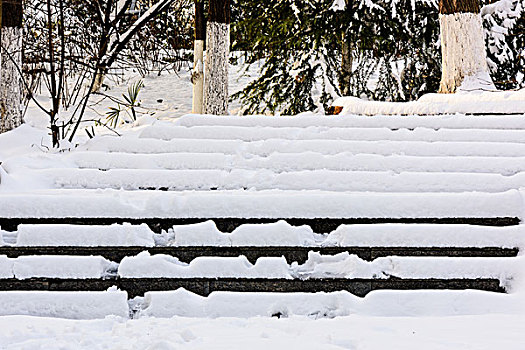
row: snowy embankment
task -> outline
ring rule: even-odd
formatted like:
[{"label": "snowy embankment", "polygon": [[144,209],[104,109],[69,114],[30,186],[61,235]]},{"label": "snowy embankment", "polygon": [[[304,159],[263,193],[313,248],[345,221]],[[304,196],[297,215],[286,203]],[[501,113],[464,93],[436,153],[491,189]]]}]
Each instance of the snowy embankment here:
[{"label": "snowy embankment", "polygon": [[[517,191],[525,184],[525,118],[504,116],[376,117],[332,117],[307,115],[298,117],[232,117],[186,116],[174,123],[159,120],[151,126],[140,124],[139,130],[121,138],[109,136],[97,137],[70,152],[56,154],[22,147],[25,137],[35,140],[38,132],[26,126],[2,137],[7,140],[1,168],[0,217],[52,217],[59,213],[63,217],[200,217],[265,217],[269,218],[306,217],[521,217],[523,213],[523,198]],[[147,191],[153,189],[170,190],[166,193]]]},{"label": "snowy embankment", "polygon": [[[525,118],[504,116],[469,117],[456,115],[436,117],[330,117],[305,115],[298,117],[184,117],[174,122],[139,120],[137,127],[124,137],[100,136],[63,153],[27,147],[28,139],[38,146],[45,132],[26,126],[0,137],[0,218],[116,218],[133,219],[156,218],[271,218],[382,218],[386,219],[495,218],[523,218],[525,177]],[[525,312],[522,300],[523,257],[436,257],[386,256],[368,262],[347,253],[326,257],[312,251],[303,265],[280,257],[262,257],[252,264],[246,257],[198,257],[185,264],[174,256],[144,253],[126,257],[119,265],[100,257],[42,256],[0,257],[0,272],[3,279],[21,280],[33,277],[81,279],[172,278],[217,278],[298,280],[309,279],[444,279],[498,279],[510,295],[467,291],[372,291],[364,300],[343,292],[328,294],[267,294],[213,293],[206,299],[185,291],[153,292],[129,302],[137,317],[206,316],[243,317],[281,315],[307,315],[314,318],[353,315],[458,315]],[[220,232],[212,221],[192,225],[178,225],[158,235],[145,226],[120,225],[83,227],[74,225],[21,225],[13,232],[0,231],[4,247],[74,246],[89,247],[237,247],[241,246],[322,247],[435,247],[524,248],[523,226],[489,227],[458,225],[343,225],[329,234],[317,234],[308,226],[295,227],[283,222],[265,225],[242,225],[231,233]],[[67,313],[55,301],[61,294],[32,292],[22,313],[14,307],[1,312],[79,318],[91,318],[111,314],[123,316],[121,305],[127,293],[109,291],[88,296],[101,306],[97,309]],[[0,293],[7,306],[21,301],[22,294]],[[40,313],[33,305],[37,302],[51,305]],[[114,303],[116,309],[106,308],[105,303]]]},{"label": "snowy embankment", "polygon": [[422,96],[419,100],[410,102],[382,102],[364,101],[355,97],[343,97],[335,100],[332,105],[343,107],[341,114],[378,115],[399,115],[428,114],[432,115],[452,113],[485,114],[495,113],[498,114],[523,114],[525,110],[525,89],[513,92],[505,91],[488,91],[460,92],[453,94],[429,94]]}]

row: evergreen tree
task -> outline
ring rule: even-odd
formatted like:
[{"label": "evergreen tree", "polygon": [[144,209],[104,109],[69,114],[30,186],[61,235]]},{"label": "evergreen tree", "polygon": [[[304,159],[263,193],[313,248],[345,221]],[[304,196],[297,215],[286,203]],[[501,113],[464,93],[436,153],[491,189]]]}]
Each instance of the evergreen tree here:
[{"label": "evergreen tree", "polygon": [[[293,114],[314,110],[322,111],[336,97],[342,94],[381,100],[403,101],[416,98],[427,92],[437,90],[439,68],[437,4],[432,2],[403,0],[399,1],[381,0],[373,2],[364,0],[348,0],[343,7],[333,7],[333,0],[284,0],[267,6],[255,5],[256,0],[237,1],[234,6],[236,18],[233,29],[234,49],[247,52],[247,63],[259,63],[262,58],[261,77],[233,97],[243,100],[245,113],[263,112]],[[351,57],[344,59],[352,63],[352,70],[342,69],[343,51],[350,47]]]}]

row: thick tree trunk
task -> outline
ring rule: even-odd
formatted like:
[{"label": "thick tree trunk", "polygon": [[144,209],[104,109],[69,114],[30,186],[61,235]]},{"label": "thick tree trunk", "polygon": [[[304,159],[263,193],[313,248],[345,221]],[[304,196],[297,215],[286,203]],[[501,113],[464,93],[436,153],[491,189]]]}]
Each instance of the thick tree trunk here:
[{"label": "thick tree trunk", "polygon": [[193,90],[192,113],[201,114],[203,113],[203,94],[204,82],[203,59],[203,55],[206,25],[205,27],[204,8],[204,0],[195,0],[195,32],[194,55],[194,65],[192,75]]},{"label": "thick tree trunk", "polygon": [[228,90],[228,61],[230,49],[230,0],[209,0],[209,13],[206,31],[206,53],[204,99],[204,110],[205,114],[224,115],[228,114],[228,101],[229,97]]},{"label": "thick tree trunk", "polygon": [[22,77],[20,73],[22,69],[22,14],[23,9],[21,0],[0,0],[0,21],[1,25],[0,30],[1,41],[0,68],[0,133],[10,130],[19,126],[23,123],[21,104],[22,98]]},{"label": "thick tree trunk", "polygon": [[480,9],[478,0],[440,0],[440,24],[442,59],[442,75],[440,87],[440,93],[454,93],[463,85],[462,89],[484,89],[491,90],[495,89],[488,72],[487,59]]}]

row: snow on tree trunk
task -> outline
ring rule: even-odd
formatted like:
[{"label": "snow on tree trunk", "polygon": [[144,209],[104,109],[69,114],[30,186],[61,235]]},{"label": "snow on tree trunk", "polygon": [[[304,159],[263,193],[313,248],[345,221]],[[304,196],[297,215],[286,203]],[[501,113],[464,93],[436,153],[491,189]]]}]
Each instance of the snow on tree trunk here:
[{"label": "snow on tree trunk", "polygon": [[477,0],[440,0],[440,25],[442,60],[442,76],[440,86],[440,93],[453,93],[459,90],[484,89],[491,90],[495,89],[488,72],[487,58],[479,4]]},{"label": "snow on tree trunk", "polygon": [[195,0],[195,32],[194,55],[194,63],[192,75],[193,90],[192,113],[201,114],[203,113],[203,93],[204,83],[203,60],[203,56],[205,33],[204,6],[204,0]]},{"label": "snow on tree trunk", "polygon": [[6,132],[19,126],[23,123],[21,104],[22,98],[22,78],[20,74],[22,63],[22,4],[21,0],[6,2],[0,1],[1,14],[0,19],[1,23],[0,36],[1,43],[0,66],[0,133]]},{"label": "snow on tree trunk", "polygon": [[228,62],[230,47],[230,0],[210,0],[209,5],[209,10],[208,21],[206,29],[206,55],[204,85],[204,110],[205,114],[224,115],[228,114]]}]

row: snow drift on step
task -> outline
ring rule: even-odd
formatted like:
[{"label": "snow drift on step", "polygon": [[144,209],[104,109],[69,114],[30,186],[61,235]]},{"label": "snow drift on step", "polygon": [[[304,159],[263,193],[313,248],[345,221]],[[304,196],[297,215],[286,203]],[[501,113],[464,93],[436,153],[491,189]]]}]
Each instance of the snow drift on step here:
[{"label": "snow drift on step", "polygon": [[72,319],[84,319],[82,320],[104,318],[108,316],[117,316],[127,318],[129,314],[126,292],[114,290],[110,290],[105,292],[58,292],[36,291],[8,291],[0,293],[0,316],[13,315],[25,315],[43,317],[54,317]]},{"label": "snow drift on step", "polygon": [[14,262],[13,259],[6,258],[8,257],[4,255],[0,255],[0,278],[14,278],[13,266]]},{"label": "snow drift on step", "polygon": [[176,225],[170,231],[174,236],[165,244],[173,246],[287,246],[328,247],[332,246],[345,247],[462,247],[499,247],[508,248],[525,247],[525,226],[496,227],[465,225],[402,224],[348,225],[342,225],[328,235],[314,233],[309,226],[293,226],[284,221],[269,224],[241,225],[230,233],[221,232],[212,220],[201,223],[188,225]]},{"label": "snow drift on step", "polygon": [[255,141],[271,139],[302,140],[333,140],[378,141],[382,140],[399,141],[472,141],[495,142],[524,142],[525,130],[521,129],[508,130],[502,129],[475,129],[433,128],[423,127],[392,129],[385,127],[326,127],[320,126],[298,127],[261,127],[212,125],[187,127],[177,125],[170,122],[159,121],[143,130],[140,134],[141,138],[169,140],[176,139],[210,139]]},{"label": "snow drift on step", "polygon": [[115,217],[124,218],[292,218],[458,218],[462,217],[481,218],[520,217],[524,214],[523,207],[524,203],[519,191],[514,190],[500,193],[385,193],[363,192],[297,191],[197,191],[175,192],[103,190],[47,190],[29,193],[5,194],[0,197],[0,217],[9,218],[44,218],[55,217],[76,218],[80,217],[101,218]]},{"label": "snow drift on step", "polygon": [[322,169],[344,171],[391,171],[395,173],[408,172],[490,173],[506,175],[513,175],[520,172],[525,172],[525,157],[504,157],[456,156],[452,157],[440,156],[427,157],[423,156],[356,154],[345,152],[333,155],[324,155],[317,152],[291,153],[274,153],[267,157],[257,156],[246,158],[239,154],[235,155],[227,155],[220,153],[164,153],[160,154],[112,153],[95,151],[91,152],[73,152],[70,157],[79,169],[145,169],[188,170],[211,169],[222,170],[245,169],[267,169],[276,173],[293,171]]},{"label": "snow drift on step", "polygon": [[442,279],[461,278],[490,278],[499,279],[502,285],[506,286],[516,276],[520,276],[519,265],[523,266],[523,257],[513,258],[463,258],[441,257],[389,257],[379,258],[371,262],[364,261],[355,255],[351,255],[346,252],[331,256],[323,255],[316,252],[309,252],[307,261],[303,264],[291,263],[290,272],[293,277],[302,279],[317,278],[385,278],[394,277],[411,279],[430,278]]},{"label": "snow drift on step", "polygon": [[22,256],[12,260],[13,262],[13,269],[15,278],[20,279],[28,279],[33,277],[75,279],[100,278],[115,274],[118,265],[101,257],[93,256]]},{"label": "snow drift on step", "polygon": [[255,141],[204,139],[178,139],[174,140],[142,139],[138,143],[136,139],[108,137],[101,137],[94,142],[86,144],[81,150],[151,154],[160,153],[222,153],[228,155],[240,155],[247,159],[254,156],[267,157],[275,153],[294,154],[299,154],[307,152],[314,152],[326,155],[336,155],[341,153],[362,154],[424,156],[480,156],[491,157],[495,156],[512,157],[523,157],[525,150],[525,144],[508,142],[486,142],[438,141],[434,142],[422,141],[384,141],[322,140],[299,140],[271,139]]},{"label": "snow drift on step", "polygon": [[174,278],[216,278],[220,277],[225,278],[291,278],[288,270],[289,266],[284,258],[275,258],[271,257],[258,259],[255,265],[251,264],[246,257],[242,256],[233,258],[199,257],[195,259],[189,264],[181,262],[175,257],[164,255],[155,255],[151,256],[148,252],[144,252],[134,257],[127,257],[123,259],[118,268],[118,275],[121,277],[142,277],[153,278],[157,277]]},{"label": "snow drift on step", "polygon": [[258,259],[256,264],[252,264],[243,256],[233,258],[229,257],[198,257],[188,264],[180,262],[176,257],[164,255],[151,255],[146,251],[136,256],[124,258],[118,268],[118,276],[125,278],[156,278],[160,277],[175,278],[250,278],[289,279],[293,278],[306,279],[346,278],[351,279],[359,278],[368,279],[386,279],[392,277],[415,279],[433,278],[437,279],[472,278],[490,278],[499,279],[503,286],[508,286],[510,281],[519,274],[517,266],[524,258],[463,258],[441,257],[385,257],[368,262],[346,252],[331,256],[310,251],[306,262],[300,265],[294,261],[290,266],[284,258],[263,257]]},{"label": "snow drift on step", "polygon": [[16,246],[20,246],[143,246],[150,247],[155,245],[154,234],[146,224],[138,225],[123,224],[106,226],[87,225],[18,225]]},{"label": "snow drift on step", "polygon": [[244,318],[277,316],[288,317],[301,315],[316,318],[347,316],[358,314],[371,316],[390,317],[410,316],[415,317],[474,315],[489,314],[519,314],[525,312],[525,304],[520,295],[514,294],[510,295],[480,291],[372,291],[363,299],[344,291],[332,293],[261,293],[215,292],[204,298],[181,288],[175,291],[147,292],[144,297],[134,299],[137,310],[134,318],[151,317],[171,318],[175,316],[190,317],[240,317]]},{"label": "snow drift on step", "polygon": [[214,222],[210,220],[205,222],[191,225],[178,225],[173,227],[174,239],[167,244],[177,246],[316,246],[316,241],[324,239],[322,235],[315,235],[309,226],[302,226],[298,227],[289,225],[286,221],[279,221],[275,223],[265,224],[248,224],[242,225],[237,228],[231,233],[224,233],[218,230]]},{"label": "snow drift on step", "polygon": [[448,113],[477,113],[481,114],[502,113],[517,113],[521,114],[525,109],[525,89],[517,91],[492,91],[460,92],[453,94],[429,94],[422,96],[418,101],[404,102],[390,102],[368,101],[362,100],[356,97],[342,97],[335,100],[332,105],[343,107],[341,114],[384,115],[447,114]]},{"label": "snow drift on step", "polygon": [[196,190],[235,190],[242,189],[265,190],[305,190],[389,192],[466,192],[470,191],[489,192],[502,192],[522,187],[525,183],[525,171],[509,176],[497,174],[467,173],[440,173],[412,172],[394,173],[390,171],[348,171],[318,170],[276,173],[269,170],[251,170],[235,169],[230,171],[212,170],[172,170],[114,169],[106,171],[91,169],[50,169],[34,172],[42,177],[52,179],[55,188],[74,189],[107,189],[142,190],[161,189],[173,191]]},{"label": "snow drift on step", "polygon": [[[385,128],[395,129],[408,128],[412,129],[420,127],[439,129],[443,128],[460,129],[525,129],[525,118],[521,116],[467,116],[459,114],[452,114],[436,116],[419,116],[415,115],[405,116],[388,116],[376,115],[372,117],[366,116],[343,115],[339,116],[307,115],[270,117],[266,116],[205,116],[189,114],[178,119],[175,124],[188,127],[197,126],[212,126],[216,125],[262,127],[266,126],[277,127],[342,127]],[[434,98],[449,97],[454,98],[457,94],[438,95],[434,94]],[[523,113],[524,109],[519,112]]]}]

